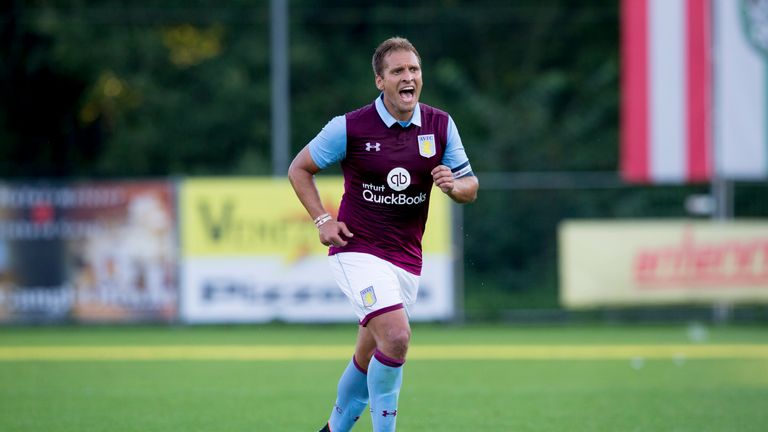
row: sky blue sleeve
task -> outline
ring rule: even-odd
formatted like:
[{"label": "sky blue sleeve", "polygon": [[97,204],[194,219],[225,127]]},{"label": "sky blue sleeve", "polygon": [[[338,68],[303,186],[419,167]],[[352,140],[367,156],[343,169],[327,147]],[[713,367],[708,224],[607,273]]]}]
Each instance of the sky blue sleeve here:
[{"label": "sky blue sleeve", "polygon": [[455,178],[459,178],[468,175],[474,175],[463,145],[457,128],[452,118],[449,115],[449,121],[447,129],[447,138],[446,149],[441,163],[451,169]]},{"label": "sky blue sleeve", "polygon": [[330,120],[322,130],[308,144],[311,157],[315,163],[320,169],[324,169],[343,159],[346,155],[346,120],[345,116],[338,116]]}]

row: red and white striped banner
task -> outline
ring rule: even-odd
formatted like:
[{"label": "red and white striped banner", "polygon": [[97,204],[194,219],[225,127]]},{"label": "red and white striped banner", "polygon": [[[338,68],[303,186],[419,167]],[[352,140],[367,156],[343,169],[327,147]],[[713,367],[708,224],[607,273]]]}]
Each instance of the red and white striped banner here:
[{"label": "red and white striped banner", "polygon": [[622,0],[622,38],[621,171],[625,181],[645,183],[676,183],[708,181],[712,173],[711,80],[710,0]]}]

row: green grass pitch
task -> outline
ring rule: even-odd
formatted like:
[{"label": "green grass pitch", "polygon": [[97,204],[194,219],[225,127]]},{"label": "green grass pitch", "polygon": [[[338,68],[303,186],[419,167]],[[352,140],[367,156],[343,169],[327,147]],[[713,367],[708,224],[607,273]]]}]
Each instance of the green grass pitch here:
[{"label": "green grass pitch", "polygon": [[[398,413],[398,431],[763,431],[768,430],[768,330],[764,327],[643,326],[541,327],[483,326],[461,327],[415,324]],[[0,431],[92,432],[317,431],[326,420],[334,398],[337,379],[351,355],[356,330],[354,326],[304,326],[268,325],[264,326],[167,327],[0,327]],[[367,411],[354,430],[371,431],[370,419]]]}]

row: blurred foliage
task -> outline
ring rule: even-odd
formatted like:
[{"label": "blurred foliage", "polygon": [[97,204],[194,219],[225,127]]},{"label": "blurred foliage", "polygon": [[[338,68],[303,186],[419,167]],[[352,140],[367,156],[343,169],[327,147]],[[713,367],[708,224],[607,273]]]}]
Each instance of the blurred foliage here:
[{"label": "blurred foliage", "polygon": [[[48,176],[158,176],[184,174],[270,174],[269,1],[203,1],[127,2],[115,0],[67,1],[15,0],[3,5],[0,38],[2,90],[0,108],[0,175],[7,177]],[[293,0],[289,3],[290,31],[292,153],[298,150],[332,117],[372,101],[376,95],[370,63],[371,52],[382,39],[397,34],[410,38],[422,53],[425,77],[424,101],[453,113],[477,171],[538,170],[612,170],[616,166],[618,6],[606,0],[470,1],[381,2]]]},{"label": "blurred foliage", "polygon": [[3,162],[0,172],[4,177],[51,176],[158,176],[182,174],[262,174],[269,168],[269,68],[267,7],[262,3],[231,2],[225,9],[212,2],[165,1],[158,7],[155,2],[102,1],[80,2],[17,1],[5,6],[2,23],[3,85],[0,117],[4,118],[6,137],[0,147]]},{"label": "blurred foliage", "polygon": [[[67,178],[193,175],[271,175],[269,1],[252,0],[80,1],[8,0],[0,8],[0,176],[7,178],[63,177]],[[377,2],[372,0],[292,0],[289,4],[290,40],[291,154],[303,147],[331,118],[371,102],[377,95],[369,59],[378,42],[394,34],[408,37],[421,52],[424,74],[423,101],[453,114],[476,172],[555,171],[615,171],[618,164],[619,1],[609,0],[441,0]],[[687,195],[707,190],[700,186],[672,188],[622,188],[590,190],[481,190],[479,202],[465,208],[467,303],[470,314],[491,315],[507,308],[557,306],[556,229],[561,219],[577,217],[687,217],[682,203]],[[737,211],[745,215],[768,215],[765,203],[765,187],[737,190]]]}]

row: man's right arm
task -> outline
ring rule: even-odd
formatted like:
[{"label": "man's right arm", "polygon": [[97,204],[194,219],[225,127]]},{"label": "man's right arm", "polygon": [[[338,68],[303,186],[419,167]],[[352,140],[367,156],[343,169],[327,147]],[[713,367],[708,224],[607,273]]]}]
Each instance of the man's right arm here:
[{"label": "man's right arm", "polygon": [[321,201],[317,188],[314,181],[314,175],[321,170],[315,163],[311,157],[309,150],[309,146],[305,146],[296,156],[290,165],[288,171],[288,178],[298,198],[313,220],[326,213]]},{"label": "man's right arm", "polygon": [[318,227],[321,244],[328,246],[343,246],[348,243],[343,237],[353,237],[351,233],[343,222],[339,222],[332,218],[323,216],[329,214],[324,207],[314,180],[314,175],[321,170],[314,158],[310,149],[314,145],[314,150],[326,158],[323,163],[328,163],[343,157],[346,141],[343,117],[332,120],[316,138],[302,149],[293,160],[288,170],[288,178],[298,198]]}]

